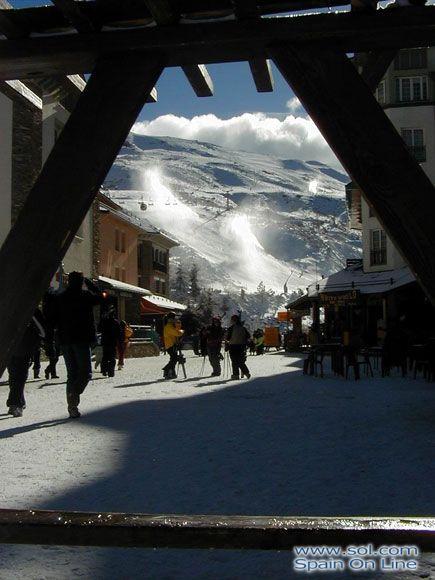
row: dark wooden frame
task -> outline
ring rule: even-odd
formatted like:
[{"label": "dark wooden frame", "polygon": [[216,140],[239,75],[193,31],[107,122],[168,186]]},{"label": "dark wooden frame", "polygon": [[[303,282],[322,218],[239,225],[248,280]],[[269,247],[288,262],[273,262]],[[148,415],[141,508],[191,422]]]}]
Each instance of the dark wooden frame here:
[{"label": "dark wooden frame", "polygon": [[371,543],[375,546],[388,545],[416,546],[422,552],[435,552],[435,518],[385,517],[308,517],[201,515],[182,515],[164,514],[156,515],[121,513],[101,513],[30,510],[0,510],[0,543],[83,546],[157,548],[236,549],[269,550],[292,550],[294,546],[320,545],[345,546]]}]

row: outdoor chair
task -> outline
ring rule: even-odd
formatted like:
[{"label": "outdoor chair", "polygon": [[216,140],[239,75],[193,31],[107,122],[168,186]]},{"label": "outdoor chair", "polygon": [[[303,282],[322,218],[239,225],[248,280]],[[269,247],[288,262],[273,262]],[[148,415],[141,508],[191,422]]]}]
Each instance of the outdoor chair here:
[{"label": "outdoor chair", "polygon": [[[374,376],[369,354],[364,351],[359,352],[352,349],[350,349],[345,353],[346,359],[346,372],[345,376],[348,380],[349,370],[352,366],[355,380],[359,380],[361,376],[361,369],[367,377],[370,373],[371,378]],[[363,357],[361,361],[359,357]]]}]

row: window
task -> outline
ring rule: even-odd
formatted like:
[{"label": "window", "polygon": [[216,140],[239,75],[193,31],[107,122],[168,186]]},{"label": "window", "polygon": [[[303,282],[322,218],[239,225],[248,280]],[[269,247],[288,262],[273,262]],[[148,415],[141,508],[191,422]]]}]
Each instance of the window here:
[{"label": "window", "polygon": [[369,205],[369,217],[376,217],[372,207],[373,206]]},{"label": "window", "polygon": [[125,254],[126,250],[126,236],[125,232],[123,232],[117,229],[115,229],[115,250]]},{"label": "window", "polygon": [[163,282],[161,284],[161,293],[165,295],[166,293],[166,284],[167,283]]},{"label": "window", "polygon": [[427,101],[427,76],[418,76],[416,77],[400,77],[396,78],[396,101],[400,102]]},{"label": "window", "polygon": [[117,266],[115,269],[115,278],[116,280],[120,280],[120,270]]},{"label": "window", "polygon": [[386,81],[384,80],[382,81],[381,81],[376,90],[376,97],[377,101],[381,104],[385,104],[386,102]]},{"label": "window", "polygon": [[387,244],[386,235],[383,230],[370,230],[370,266],[379,265],[383,265],[387,263]]},{"label": "window", "polygon": [[424,141],[424,134],[423,129],[405,128],[401,128],[401,135],[405,143],[410,151],[414,156],[418,162],[426,162],[426,147]]},{"label": "window", "polygon": [[157,279],[155,281],[155,289],[157,293],[160,293],[160,281],[161,280]]},{"label": "window", "polygon": [[154,261],[158,262],[158,259],[159,253],[158,249],[155,249],[154,252]]},{"label": "window", "polygon": [[394,61],[394,66],[395,70],[400,70],[426,68],[427,66],[427,52],[426,48],[418,48],[420,49],[405,50],[401,50],[397,55]]},{"label": "window", "polygon": [[121,281],[126,282],[126,271],[123,267],[121,270]]}]

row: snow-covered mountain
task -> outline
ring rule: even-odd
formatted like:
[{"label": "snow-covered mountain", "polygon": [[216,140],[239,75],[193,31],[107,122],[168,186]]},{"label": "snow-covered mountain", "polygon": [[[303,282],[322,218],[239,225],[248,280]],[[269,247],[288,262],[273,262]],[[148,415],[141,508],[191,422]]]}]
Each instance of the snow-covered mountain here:
[{"label": "snow-covered mountain", "polygon": [[255,290],[261,280],[267,287],[281,292],[286,278],[289,290],[306,286],[316,278],[341,268],[346,258],[359,256],[360,239],[357,233],[348,231],[344,185],[349,180],[347,176],[319,162],[284,159],[232,150],[206,143],[170,138],[149,137],[131,134],[117,158],[105,182],[109,195],[127,210],[168,232],[180,242],[180,247],[173,251],[174,259],[189,267],[194,262],[198,264],[202,285],[216,288],[231,289],[243,287],[249,291]]}]

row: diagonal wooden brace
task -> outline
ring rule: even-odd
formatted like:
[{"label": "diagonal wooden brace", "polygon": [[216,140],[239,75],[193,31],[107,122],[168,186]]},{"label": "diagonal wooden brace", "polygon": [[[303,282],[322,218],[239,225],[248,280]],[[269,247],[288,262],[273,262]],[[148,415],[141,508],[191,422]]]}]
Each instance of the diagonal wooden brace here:
[{"label": "diagonal wooden brace", "polygon": [[139,53],[130,53],[114,56],[98,63],[85,89],[39,175],[15,224],[0,250],[0,287],[3,291],[0,306],[0,376],[4,369],[15,342],[20,338],[26,325],[66,252],[134,122],[164,68],[159,56],[151,63],[149,57]]},{"label": "diagonal wooden brace", "polygon": [[408,150],[402,139],[374,97],[369,86],[360,76],[345,54],[327,50],[320,51],[313,47],[270,47],[270,55],[335,153],[354,180],[359,184],[388,234],[409,265],[431,301],[435,306],[435,228],[433,222],[435,211],[435,188],[418,163]]}]

